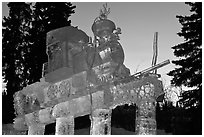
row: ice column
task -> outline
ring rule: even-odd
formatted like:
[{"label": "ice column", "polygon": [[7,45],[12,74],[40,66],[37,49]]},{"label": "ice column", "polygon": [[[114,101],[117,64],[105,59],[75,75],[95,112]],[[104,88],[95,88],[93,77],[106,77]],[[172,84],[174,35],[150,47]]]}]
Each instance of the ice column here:
[{"label": "ice column", "polygon": [[144,89],[139,92],[143,92],[145,94],[142,94],[140,102],[137,105],[138,108],[136,110],[136,116],[135,131],[137,135],[156,135],[156,101],[154,96],[154,92],[155,92],[152,84],[148,85],[147,87],[147,85],[140,89]]},{"label": "ice column", "polygon": [[55,135],[74,135],[74,116],[70,115],[69,116],[56,118],[56,131]]},{"label": "ice column", "polygon": [[28,135],[44,135],[45,127],[45,125],[43,124],[31,124],[33,125],[29,125],[28,131]]},{"label": "ice column", "polygon": [[97,109],[93,111],[91,121],[91,125],[90,134],[93,135],[111,135],[111,116],[112,110],[110,109]]}]

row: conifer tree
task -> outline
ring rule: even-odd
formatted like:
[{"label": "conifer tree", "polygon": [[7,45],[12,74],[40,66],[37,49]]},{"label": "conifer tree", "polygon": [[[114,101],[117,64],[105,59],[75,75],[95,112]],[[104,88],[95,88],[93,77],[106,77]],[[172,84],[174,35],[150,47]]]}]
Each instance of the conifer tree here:
[{"label": "conifer tree", "polygon": [[202,86],[202,3],[201,2],[197,2],[193,3],[185,3],[191,6],[191,10],[190,10],[193,14],[189,16],[177,16],[178,19],[182,26],[181,32],[179,32],[177,36],[184,37],[185,41],[184,42],[179,44],[172,47],[174,50],[174,55],[180,59],[171,62],[180,67],[175,68],[175,70],[170,71],[168,75],[173,76],[172,83],[173,84],[177,86],[179,86],[183,85],[192,89],[186,91],[182,93],[182,99],[180,100],[186,108],[193,107],[195,107],[201,105],[202,95],[201,96]]},{"label": "conifer tree", "polygon": [[8,17],[4,17],[3,20],[2,27],[3,25],[2,34],[2,38],[3,36],[2,43],[2,64],[3,76],[6,83],[7,95],[3,95],[2,98],[3,118],[3,122],[8,120],[10,122],[13,120],[10,118],[14,116],[13,101],[13,95],[16,91],[21,90],[23,86],[27,84],[28,69],[26,66],[26,62],[25,57],[28,51],[28,33],[29,27],[31,20],[31,16],[32,12],[31,11],[30,4],[28,3],[8,3],[8,7],[10,8]]},{"label": "conifer tree", "polygon": [[180,66],[174,69],[167,74],[174,77],[171,81],[175,86],[180,86],[184,85],[184,86],[188,87],[188,89],[181,93],[181,99],[179,100],[185,109],[187,109],[190,113],[190,117],[191,124],[189,125],[191,130],[191,134],[202,134],[202,4],[201,2],[197,2],[193,3],[189,2],[185,3],[191,7],[190,11],[193,13],[189,16],[177,16],[178,19],[182,26],[181,32],[177,33],[180,37],[184,37],[184,42],[179,44],[172,47],[174,50],[174,55],[180,59],[173,61],[172,61],[175,65]]}]

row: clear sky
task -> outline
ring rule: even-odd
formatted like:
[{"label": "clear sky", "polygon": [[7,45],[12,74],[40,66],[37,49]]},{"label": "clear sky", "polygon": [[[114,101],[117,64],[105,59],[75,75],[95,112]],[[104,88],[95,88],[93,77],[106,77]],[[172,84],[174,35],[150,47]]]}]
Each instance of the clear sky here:
[{"label": "clear sky", "polygon": [[[132,74],[136,72],[136,70],[139,71],[151,66],[151,64],[153,53],[153,37],[155,32],[158,32],[158,55],[157,64],[167,59],[173,60],[176,59],[171,48],[173,46],[183,41],[183,39],[176,34],[181,30],[181,25],[175,15],[191,15],[189,6],[181,2],[123,2],[107,2],[108,6],[111,11],[107,18],[111,20],[116,24],[116,27],[120,27],[122,31],[121,38],[120,42],[124,50],[125,54],[125,60],[124,64],[129,68]],[[95,18],[99,15],[99,11],[103,6],[104,2],[78,2],[72,4],[76,6],[75,12],[70,18],[73,26],[78,26],[78,28],[84,31],[88,35],[93,37],[93,34],[91,30],[91,27]],[[172,63],[171,65],[160,68],[157,72],[162,75],[162,78],[167,85],[170,83],[170,77],[165,74],[167,73],[175,67]],[[6,4],[2,2],[2,16],[7,15],[8,11]]]}]

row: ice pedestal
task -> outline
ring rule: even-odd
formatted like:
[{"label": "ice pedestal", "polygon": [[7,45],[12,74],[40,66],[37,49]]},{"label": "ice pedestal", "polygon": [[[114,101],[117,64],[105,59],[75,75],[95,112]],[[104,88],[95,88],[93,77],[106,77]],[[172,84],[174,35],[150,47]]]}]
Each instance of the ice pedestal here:
[{"label": "ice pedestal", "polygon": [[90,135],[111,135],[111,116],[112,110],[110,109],[95,109],[97,110],[93,111],[91,120],[91,124]]},{"label": "ice pedestal", "polygon": [[55,135],[74,135],[74,116],[70,116],[72,115],[66,117],[62,117],[56,118],[56,131]]},{"label": "ice pedestal", "polygon": [[45,129],[45,125],[43,124],[32,124],[34,125],[30,125],[28,129],[28,135],[44,135]]},{"label": "ice pedestal", "polygon": [[145,99],[141,101],[139,105],[138,103],[138,109],[136,111],[136,118],[135,129],[135,133],[138,135],[156,135],[156,118],[155,103],[157,103],[153,100],[147,99]]}]

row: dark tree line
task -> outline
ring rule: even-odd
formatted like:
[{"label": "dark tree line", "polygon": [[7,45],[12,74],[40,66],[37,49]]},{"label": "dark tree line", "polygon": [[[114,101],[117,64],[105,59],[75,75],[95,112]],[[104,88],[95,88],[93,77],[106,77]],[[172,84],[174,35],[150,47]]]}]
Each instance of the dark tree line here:
[{"label": "dark tree line", "polygon": [[8,17],[3,17],[2,27],[3,25],[2,34],[2,68],[4,80],[5,84],[6,82],[7,95],[3,95],[2,100],[2,113],[2,117],[3,123],[13,122],[14,115],[13,102],[13,94],[21,89],[27,85],[39,81],[42,75],[42,67],[43,63],[47,62],[46,47],[46,33],[49,31],[57,28],[71,25],[71,20],[67,20],[74,12],[75,5],[74,7],[71,3],[63,2],[39,2],[35,3],[15,2],[9,2],[8,5],[9,9],[9,13]]}]

